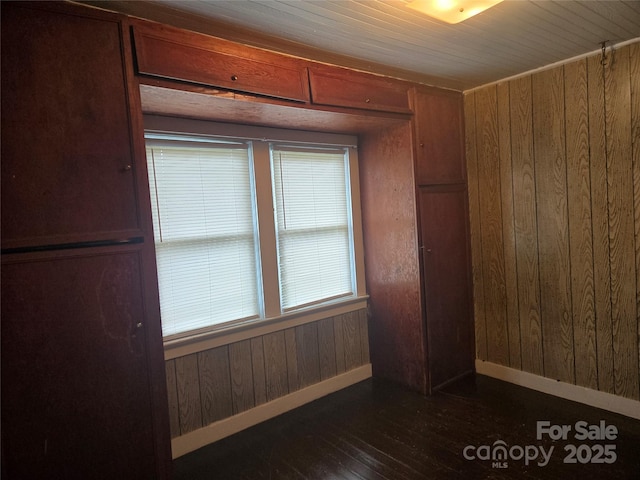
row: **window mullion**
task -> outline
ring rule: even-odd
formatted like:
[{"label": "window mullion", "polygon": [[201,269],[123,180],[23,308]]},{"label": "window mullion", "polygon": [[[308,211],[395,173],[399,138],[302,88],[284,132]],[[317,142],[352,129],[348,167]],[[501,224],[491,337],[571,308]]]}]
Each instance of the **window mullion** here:
[{"label": "window mullion", "polygon": [[362,220],[360,198],[361,194],[359,184],[359,170],[358,151],[356,147],[349,147],[349,173],[350,177],[349,186],[350,199],[351,203],[352,240],[354,248],[354,252],[353,250],[356,286],[356,295],[361,296],[366,295],[365,273],[364,268],[364,238],[362,226]]},{"label": "window mullion", "polygon": [[261,260],[263,292],[264,300],[264,314],[266,318],[278,317],[281,313],[277,257],[277,246],[273,200],[269,145],[267,142],[253,141],[253,148],[255,179]]}]

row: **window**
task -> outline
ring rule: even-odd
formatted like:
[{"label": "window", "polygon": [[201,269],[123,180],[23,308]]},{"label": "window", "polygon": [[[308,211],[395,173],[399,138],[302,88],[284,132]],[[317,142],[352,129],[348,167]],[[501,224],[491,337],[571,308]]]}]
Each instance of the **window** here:
[{"label": "window", "polygon": [[148,128],[146,135],[149,182],[151,195],[163,334],[169,340],[215,332],[258,321],[282,318],[364,297],[364,289],[358,204],[352,189],[357,190],[357,155],[351,137],[304,133],[304,142],[295,141],[301,134],[296,132],[255,130],[249,127],[225,126],[221,135],[212,123],[173,120],[181,127],[163,131]]},{"label": "window", "polygon": [[250,150],[246,144],[200,143],[185,141],[147,140],[147,155],[157,261],[163,332],[165,336],[239,319],[256,317],[259,312],[257,288],[255,208],[252,193]]},{"label": "window", "polygon": [[330,151],[318,149],[275,147],[271,149],[272,155],[279,266],[282,306],[285,310],[331,298],[353,295],[353,283],[351,254],[350,219],[348,197],[348,164],[345,150]]}]

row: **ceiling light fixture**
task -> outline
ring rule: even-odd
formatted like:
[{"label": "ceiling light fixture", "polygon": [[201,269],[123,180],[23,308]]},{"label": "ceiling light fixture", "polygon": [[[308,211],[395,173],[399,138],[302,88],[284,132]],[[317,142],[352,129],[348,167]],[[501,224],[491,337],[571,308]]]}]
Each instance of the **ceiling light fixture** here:
[{"label": "ceiling light fixture", "polygon": [[448,23],[453,24],[461,22],[501,2],[503,0],[414,0],[407,4],[408,7]]}]

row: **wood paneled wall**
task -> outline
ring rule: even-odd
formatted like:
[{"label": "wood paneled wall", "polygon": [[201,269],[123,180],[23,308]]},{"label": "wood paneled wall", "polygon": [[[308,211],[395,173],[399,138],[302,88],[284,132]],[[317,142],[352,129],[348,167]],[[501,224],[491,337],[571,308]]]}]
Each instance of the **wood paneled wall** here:
[{"label": "wood paneled wall", "polygon": [[604,66],[600,54],[465,94],[465,113],[473,272],[477,358],[544,376],[633,399],[640,399],[640,53],[640,42],[609,52]]},{"label": "wood paneled wall", "polygon": [[172,439],[182,435],[332,377],[369,363],[369,345],[366,309],[328,318],[177,358],[166,361],[166,370]]}]

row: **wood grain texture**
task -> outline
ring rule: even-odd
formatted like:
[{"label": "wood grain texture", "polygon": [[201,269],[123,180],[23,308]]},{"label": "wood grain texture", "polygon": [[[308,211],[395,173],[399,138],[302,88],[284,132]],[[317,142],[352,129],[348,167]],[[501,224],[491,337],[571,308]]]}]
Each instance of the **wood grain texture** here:
[{"label": "wood grain texture", "polygon": [[204,426],[229,416],[233,413],[229,356],[229,346],[226,345],[197,353],[200,384],[200,391],[202,410],[202,420]]},{"label": "wood grain texture", "polygon": [[166,371],[173,438],[214,422],[245,411],[298,390],[328,379],[369,362],[368,326],[366,308],[263,335],[166,361]]},{"label": "wood grain texture", "polygon": [[337,374],[346,372],[345,355],[344,323],[344,315],[338,315],[333,318],[334,327],[335,343],[336,365]]},{"label": "wood grain texture", "polygon": [[521,334],[518,307],[516,252],[514,214],[513,175],[511,149],[510,96],[509,83],[499,83],[497,87],[498,131],[500,164],[500,186],[502,214],[502,226],[504,261],[504,272],[509,356],[509,367],[521,369],[522,365],[520,339]]},{"label": "wood grain texture", "polygon": [[420,187],[418,194],[420,213],[421,236],[424,244],[423,266],[425,287],[425,313],[427,320],[427,331],[429,374],[429,385],[431,392],[449,381],[472,371],[474,367],[473,348],[473,328],[470,302],[471,292],[470,278],[461,278],[460,272],[469,272],[467,213],[468,203],[465,184]]},{"label": "wood grain texture", "polygon": [[314,322],[296,327],[295,331],[296,341],[296,353],[298,361],[298,374],[300,389],[313,384],[319,382],[321,378],[320,371],[319,342],[318,337],[318,322]]},{"label": "wood grain texture", "polygon": [[263,341],[262,337],[256,337],[251,339],[251,351],[252,363],[253,383],[255,404],[257,406],[267,402],[266,385],[265,362]]},{"label": "wood grain texture", "polygon": [[[463,123],[463,100],[460,93],[443,91],[431,88],[416,89],[411,92],[414,114],[416,145],[416,183],[421,186],[439,184],[464,183],[466,179],[466,174],[464,152]],[[433,141],[436,139],[446,139],[446,141]]]},{"label": "wood grain texture", "polygon": [[294,327],[284,330],[285,340],[285,349],[286,363],[289,391],[290,393],[301,388],[300,385],[300,379],[298,373],[297,341]]},{"label": "wood grain texture", "polygon": [[366,309],[362,309],[357,312],[359,321],[359,326],[361,346],[362,358],[362,365],[366,364],[370,362],[370,347],[368,331],[368,317]]},{"label": "wood grain texture", "polygon": [[334,329],[334,322],[333,318],[329,318],[318,321],[318,334],[319,356],[320,375],[322,380],[333,377],[337,374],[336,351],[336,347]]},{"label": "wood grain texture", "polygon": [[357,71],[326,65],[316,65],[309,65],[308,71],[309,75],[309,83],[313,103],[323,105],[329,105],[362,109],[406,113],[410,113],[408,93],[409,84],[405,82]]},{"label": "wood grain texture", "polygon": [[[540,480],[578,479],[599,480],[636,479],[640,470],[640,421],[479,375],[454,383],[435,395],[423,396],[392,383],[374,377],[179,458],[174,461],[174,480],[276,480],[280,479],[337,480],[365,480],[485,479],[518,480],[533,478]],[[545,468],[515,460],[499,472],[491,468],[490,461],[468,461],[461,454],[466,445],[480,445],[497,436],[508,439],[510,445],[530,445],[537,421],[550,417],[559,425],[573,425],[578,417],[592,425],[604,420],[607,425],[616,425],[619,435],[616,444],[617,461],[611,464],[568,465],[564,462],[564,445],[572,442],[553,442],[554,452]],[[586,445],[598,444],[586,441]]]},{"label": "wood grain texture", "polygon": [[629,46],[616,51],[613,61],[605,67],[605,84],[608,194],[611,279],[612,324],[614,360],[614,373],[615,393],[622,396],[636,399],[640,397],[638,374],[638,354],[636,296],[636,277],[634,265],[630,259],[635,258],[634,236],[634,215],[631,207],[634,201],[631,144],[631,116],[629,62]]},{"label": "wood grain texture", "polygon": [[497,110],[497,87],[491,86],[476,92],[476,125],[477,153],[481,222],[480,227],[483,280],[485,300],[485,311],[488,347],[487,359],[495,364],[509,365],[509,345],[506,312],[506,299],[504,267],[503,224],[501,202],[501,186]]},{"label": "wood grain texture", "polygon": [[229,345],[229,358],[231,378],[232,409],[234,414],[242,412],[255,406],[254,393],[254,386],[252,360],[251,345],[251,339],[243,340]]},{"label": "wood grain texture", "polygon": [[344,342],[345,356],[345,369],[348,371],[361,365],[362,365],[362,353],[361,338],[359,326],[358,312],[351,312],[344,314],[343,319]]},{"label": "wood grain texture", "polygon": [[481,360],[487,360],[487,339],[482,262],[480,209],[479,204],[479,196],[476,121],[476,94],[472,92],[465,95],[464,99],[465,121],[465,146],[467,166],[467,177],[469,205],[470,237],[472,264],[472,278],[473,290],[476,357]]},{"label": "wood grain texture", "polygon": [[514,219],[516,239],[519,309],[521,332],[522,369],[535,374],[542,375],[544,371],[542,349],[542,330],[540,312],[540,301],[537,230],[535,169],[533,154],[533,136],[532,89],[530,76],[510,81],[510,99],[513,182],[513,189],[517,196],[514,200]]},{"label": "wood grain texture", "polygon": [[[633,44],[617,50],[603,69],[600,54],[559,67],[509,81],[507,90],[502,84],[486,88],[497,91],[497,128],[499,140],[502,220],[507,312],[511,312],[516,301],[520,335],[514,335],[516,324],[508,313],[510,360],[520,341],[521,365],[522,370],[635,399],[640,395],[640,127],[640,44]],[[477,271],[486,268],[489,237],[483,235],[480,242],[474,241],[474,233],[484,228],[489,209],[481,168],[483,142],[492,135],[494,119],[485,114],[493,102],[482,99],[494,95],[481,89],[465,95],[465,117],[467,125],[467,153],[475,292],[476,332],[487,330],[489,356],[495,340],[494,325],[477,315],[488,308],[486,296],[478,298],[479,285],[486,289],[487,272],[482,272],[483,281],[478,282]],[[513,209],[513,234],[509,232],[510,201]],[[479,267],[476,253],[479,249],[483,253]],[[475,338],[480,349],[486,339]],[[484,352],[478,349],[477,356],[482,360]],[[511,181],[512,196],[506,191]],[[515,264],[509,263],[513,251]]]},{"label": "wood grain texture", "polygon": [[[629,47],[631,90],[631,105],[632,125],[631,129],[633,173],[634,199],[635,241],[635,260],[636,282],[636,319],[638,330],[638,342],[640,342],[640,43],[635,43]],[[640,365],[640,345],[638,364]]]},{"label": "wood grain texture", "polygon": [[220,39],[157,24],[140,21],[133,26],[138,73],[155,77],[174,79],[192,83],[221,87],[234,91],[240,91],[265,95],[305,102],[309,101],[309,82],[307,74],[306,64],[303,60],[262,50],[257,50]]},{"label": "wood grain texture", "polygon": [[372,320],[370,324],[371,360],[374,375],[384,378],[392,379],[418,391],[426,392],[427,378],[425,321],[423,315],[420,258],[413,151],[413,139],[411,122],[382,130],[370,135],[361,135],[359,145],[359,170],[365,255],[366,284],[370,296],[369,303]]},{"label": "wood grain texture", "polygon": [[265,366],[266,392],[267,401],[280,397],[289,393],[286,350],[285,345],[285,335],[284,331],[280,331],[269,334],[263,336],[263,342]]},{"label": "wood grain texture", "polygon": [[574,382],[572,314],[569,252],[565,140],[563,67],[557,67],[533,75],[533,119],[536,183],[541,309],[545,376],[572,383]]},{"label": "wood grain texture", "polygon": [[202,411],[198,370],[198,354],[193,354],[175,359],[179,411],[180,429],[180,433],[184,434],[197,429],[203,426]]},{"label": "wood grain texture", "polygon": [[566,140],[568,213],[570,246],[571,292],[573,311],[575,374],[575,383],[596,390],[598,385],[596,334],[594,296],[593,244],[591,210],[591,185],[590,178],[588,94],[587,83],[587,59],[564,65],[565,83],[565,117]]},{"label": "wood grain texture", "polygon": [[166,361],[165,368],[166,379],[168,399],[168,405],[171,439],[180,436],[180,422],[177,385],[176,369],[175,360],[171,358],[171,360]]},{"label": "wood grain texture", "polygon": [[[158,434],[151,423],[149,371],[148,359],[138,340],[132,337],[136,321],[145,318],[139,263],[139,247],[110,247],[99,249],[73,250],[14,255],[2,255],[1,277],[2,291],[0,335],[2,359],[2,456],[3,478],[29,479],[44,478],[96,478],[96,471],[104,478],[166,478],[154,473],[154,437]],[[112,465],[115,458],[132,465]]]},{"label": "wood grain texture", "polygon": [[608,195],[606,157],[605,114],[603,71],[599,55],[587,58],[589,129],[591,198],[591,212],[592,224],[596,329],[598,373],[598,389],[610,393],[614,393],[613,354],[611,323],[611,284],[609,254]]},{"label": "wood grain texture", "polygon": [[[81,17],[81,10],[71,14],[31,8],[28,3],[3,9],[2,50],[2,88],[1,203],[8,207],[1,211],[2,248],[43,245],[130,237],[141,235],[133,174],[136,168],[132,152],[130,114],[126,89],[127,80],[123,69],[121,27],[113,18]],[[39,132],[36,140],[29,134],[34,128]]]},{"label": "wood grain texture", "polygon": [[211,121],[249,125],[260,125],[278,128],[298,129],[321,132],[358,134],[375,131],[408,122],[408,115],[371,111],[354,114],[353,110],[347,110],[343,108],[311,105],[301,108],[288,101],[234,92],[227,92],[212,88],[159,80],[150,80],[141,78],[140,93],[144,113],[168,116],[176,116]]}]

